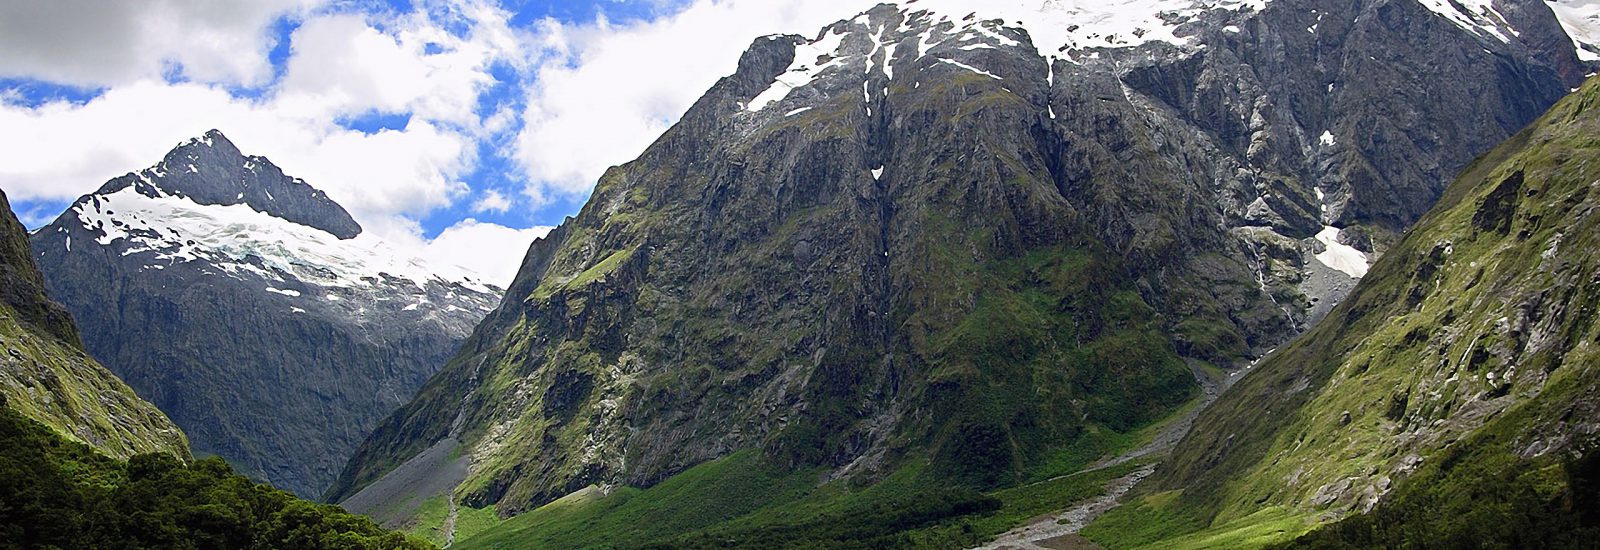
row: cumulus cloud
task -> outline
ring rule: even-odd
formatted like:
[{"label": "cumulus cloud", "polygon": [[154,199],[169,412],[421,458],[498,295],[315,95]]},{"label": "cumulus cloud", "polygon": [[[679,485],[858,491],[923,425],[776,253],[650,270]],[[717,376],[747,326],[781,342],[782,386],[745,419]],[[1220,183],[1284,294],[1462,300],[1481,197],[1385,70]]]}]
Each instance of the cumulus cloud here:
[{"label": "cumulus cloud", "polygon": [[512,201],[502,193],[496,190],[489,190],[482,195],[478,200],[473,203],[472,210],[478,213],[492,212],[499,213],[503,213],[508,212],[512,205]]},{"label": "cumulus cloud", "polygon": [[586,193],[606,168],[633,159],[663,132],[719,78],[732,73],[743,50],[758,36],[777,33],[815,34],[822,26],[871,7],[876,0],[699,0],[674,15],[616,26],[603,18],[577,25],[548,20],[541,23],[538,34],[544,54],[539,60],[514,152],[529,180],[525,193],[535,201]]},{"label": "cumulus cloud", "polygon": [[0,72],[0,76],[25,77],[96,88],[161,76],[174,68],[191,80],[242,85],[260,85],[272,76],[267,53],[275,43],[268,26],[279,18],[298,16],[318,6],[324,0],[259,0],[247,2],[222,2],[207,0],[153,0],[134,2],[92,0],[0,1]]},{"label": "cumulus cloud", "polygon": [[442,232],[425,247],[424,257],[438,265],[456,265],[481,275],[490,283],[505,287],[511,283],[530,244],[536,239],[545,236],[553,227],[541,226],[524,229],[516,229],[489,223],[482,223],[472,218],[468,218]]},{"label": "cumulus cloud", "polygon": [[[247,153],[266,156],[287,171],[325,190],[370,230],[395,241],[417,241],[422,229],[412,220],[471,195],[463,179],[475,169],[483,124],[474,113],[479,94],[494,81],[489,71],[493,63],[522,63],[518,36],[505,25],[509,14],[486,4],[463,2],[429,6],[429,11],[385,16],[326,13],[309,14],[294,34],[285,78],[261,97],[235,96],[224,84],[144,78],[115,84],[85,103],[57,102],[32,107],[9,95],[0,107],[0,183],[15,200],[69,199],[91,191],[108,179],[155,163],[170,147],[215,126]],[[374,112],[410,115],[403,127],[367,133],[344,127],[337,121]],[[56,78],[47,72],[34,72],[30,78]],[[256,21],[263,28],[271,18]]]},{"label": "cumulus cloud", "polygon": [[[461,21],[442,22],[434,20],[430,12],[416,12],[399,18],[379,30],[362,14],[331,15],[308,20],[296,30],[291,41],[292,54],[279,90],[278,107],[305,116],[363,112],[404,113],[435,122],[447,122],[472,131],[485,125],[474,114],[480,92],[495,81],[488,69],[495,62],[524,66],[522,40],[507,24],[508,14],[484,4],[463,4],[445,16]],[[469,26],[465,37],[450,33],[440,25],[458,22]]]}]

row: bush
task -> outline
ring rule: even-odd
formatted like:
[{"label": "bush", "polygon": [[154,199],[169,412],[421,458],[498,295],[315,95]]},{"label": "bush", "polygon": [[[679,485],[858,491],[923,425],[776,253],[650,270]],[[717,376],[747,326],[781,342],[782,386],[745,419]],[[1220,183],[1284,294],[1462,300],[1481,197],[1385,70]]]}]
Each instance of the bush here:
[{"label": "bush", "polygon": [[315,504],[238,475],[222,459],[210,458],[187,464],[165,453],[138,455],[124,463],[99,455],[85,445],[66,441],[45,427],[0,405],[0,535],[0,549],[29,548],[324,549],[359,550],[429,548],[427,544],[382,529],[367,518],[350,514],[335,506]]}]

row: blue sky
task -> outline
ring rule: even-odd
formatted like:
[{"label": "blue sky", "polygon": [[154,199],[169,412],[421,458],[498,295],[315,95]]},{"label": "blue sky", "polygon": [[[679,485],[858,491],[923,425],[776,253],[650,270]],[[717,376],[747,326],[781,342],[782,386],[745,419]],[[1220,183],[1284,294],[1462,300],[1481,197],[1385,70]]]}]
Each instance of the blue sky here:
[{"label": "blue sky", "polygon": [[257,0],[250,2],[171,0],[108,3],[97,0],[0,3],[0,183],[24,224],[37,228],[110,178],[153,165],[170,147],[212,128],[220,129],[247,154],[260,155],[335,197],[371,232],[421,255],[508,277],[528,243],[579,210],[603,170],[636,157],[717,79],[732,72],[743,49],[758,36],[780,32],[813,34],[823,25],[871,6],[872,0]]},{"label": "blue sky", "polygon": [[[516,28],[527,28],[548,19],[578,25],[592,23],[598,16],[616,24],[657,19],[684,7],[685,2],[636,2],[613,0],[530,0],[505,2],[502,6],[513,13],[509,21]],[[465,217],[517,228],[559,224],[564,216],[575,214],[586,198],[586,194],[560,197],[533,208],[513,208],[502,212],[488,211],[474,212],[468,200],[432,211],[418,218],[425,238],[432,238]],[[107,87],[63,84],[32,78],[0,78],[0,90],[13,91],[12,102],[35,108],[51,102],[87,103],[104,94]],[[520,185],[513,162],[487,143],[478,147],[479,158],[475,168],[463,179],[472,188],[511,189]],[[524,76],[502,62],[491,69],[497,81],[480,95],[479,111],[490,111],[501,105],[520,106]],[[292,34],[299,26],[298,16],[286,13],[272,21],[269,32],[274,45],[267,54],[275,79],[282,79],[289,56]],[[403,130],[411,118],[411,113],[370,111],[338,119],[338,125],[371,134],[384,130]],[[32,230],[47,222],[70,205],[70,198],[53,197],[18,200],[14,207]],[[419,7],[409,0],[389,0],[379,3],[354,3],[333,8],[339,10],[412,12]],[[271,84],[259,86],[229,86],[235,97],[258,99],[270,89]],[[162,76],[169,83],[190,81],[179,69]],[[284,166],[287,171],[294,173],[294,166]],[[460,27],[450,30],[461,33]]]}]

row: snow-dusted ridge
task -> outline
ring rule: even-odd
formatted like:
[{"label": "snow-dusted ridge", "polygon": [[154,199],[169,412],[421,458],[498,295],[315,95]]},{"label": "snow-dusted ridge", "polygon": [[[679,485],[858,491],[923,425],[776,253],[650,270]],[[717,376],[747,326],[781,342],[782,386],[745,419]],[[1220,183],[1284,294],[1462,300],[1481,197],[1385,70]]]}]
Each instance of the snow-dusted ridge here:
[{"label": "snow-dusted ridge", "polygon": [[[836,23],[816,38],[797,43],[794,61],[771,85],[745,105],[746,111],[757,112],[785,99],[793,91],[806,86],[830,69],[850,65],[894,78],[895,64],[920,60],[937,46],[949,44],[956,50],[967,51],[1020,45],[1018,29],[1025,29],[1041,57],[1076,62],[1099,58],[1099,50],[1130,48],[1157,42],[1196,49],[1205,46],[1194,41],[1201,31],[1195,23],[1211,14],[1231,22],[1221,28],[1232,35],[1242,32],[1239,23],[1265,8],[1272,0],[909,0],[892,4],[903,14],[899,27],[869,28],[875,44],[869,54],[850,56],[841,51],[846,28]],[[1521,36],[1494,4],[1495,0],[1411,0],[1458,26],[1485,39],[1508,43]],[[1546,0],[1571,39],[1580,60],[1600,62],[1600,0]],[[886,42],[885,36],[914,28],[925,29],[912,41]],[[914,48],[915,55],[895,57],[899,45]],[[865,11],[847,24],[869,24]],[[990,74],[971,65],[955,64],[985,74]],[[1316,33],[1318,24],[1305,29]]]},{"label": "snow-dusted ridge", "polygon": [[97,234],[96,243],[105,246],[121,243],[122,256],[145,255],[147,266],[158,270],[175,263],[199,261],[211,264],[223,274],[240,278],[248,274],[270,281],[298,280],[303,283],[329,287],[364,287],[386,279],[401,279],[425,288],[428,283],[459,284],[479,292],[499,292],[463,268],[433,265],[400,251],[368,232],[344,241],[329,233],[256,211],[247,205],[204,205],[145,186],[143,194],[131,186],[108,194],[91,195],[73,206],[71,211],[86,229]]},{"label": "snow-dusted ridge", "polygon": [[1494,6],[1494,0],[1417,0],[1424,6],[1465,29],[1481,35],[1494,38],[1502,42],[1510,42],[1512,37],[1521,34],[1510,25]]},{"label": "snow-dusted ridge", "polygon": [[1069,50],[1091,48],[1126,48],[1157,41],[1181,45],[1188,44],[1192,36],[1182,31],[1182,27],[1204,13],[1219,10],[1256,12],[1265,7],[1269,0],[918,0],[900,5],[915,16],[918,11],[926,11],[936,19],[955,21],[959,28],[970,14],[973,21],[997,19],[1027,29],[1042,57],[1057,56]]},{"label": "snow-dusted ridge", "polygon": [[[1190,45],[1194,35],[1184,28],[1204,13],[1224,10],[1253,15],[1270,0],[913,0],[894,4],[903,14],[899,27],[887,26],[868,28],[875,45],[864,55],[846,55],[842,50],[848,25],[870,25],[866,13],[826,29],[818,37],[798,43],[792,63],[774,82],[745,105],[746,111],[757,112],[786,98],[793,90],[805,87],[827,71],[846,66],[860,67],[870,74],[878,71],[893,80],[896,63],[914,62],[931,55],[960,68],[999,78],[991,73],[929,52],[942,45],[963,51],[1021,46],[1024,28],[1042,57],[1056,59],[1094,58],[1093,49],[1134,47],[1157,41],[1180,46]],[[895,41],[887,40],[890,34],[900,35],[912,29],[924,29],[921,33]],[[914,50],[915,54],[896,56],[902,46]]]}]

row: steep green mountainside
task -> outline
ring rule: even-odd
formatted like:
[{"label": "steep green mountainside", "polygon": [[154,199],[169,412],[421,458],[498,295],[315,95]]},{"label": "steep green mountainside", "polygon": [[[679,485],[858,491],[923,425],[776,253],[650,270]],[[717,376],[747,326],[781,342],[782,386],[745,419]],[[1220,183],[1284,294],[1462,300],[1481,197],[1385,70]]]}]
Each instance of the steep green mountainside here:
[{"label": "steep green mountainside", "polygon": [[1528,128],[1470,166],[1435,207],[1373,269],[1347,301],[1304,337],[1260,363],[1205,415],[1136,499],[1091,527],[1089,535],[1111,547],[1175,547],[1177,543],[1251,532],[1264,523],[1276,523],[1275,534],[1253,540],[1261,542],[1305,531],[1307,524],[1370,511],[1304,541],[1330,545],[1451,547],[1458,543],[1521,547],[1590,545],[1594,539],[1566,528],[1579,525],[1594,533],[1594,451],[1600,444],[1600,331],[1595,322],[1600,290],[1600,81],[1591,80]]},{"label": "steep green mountainside", "polygon": [[80,342],[79,333],[66,309],[46,297],[42,276],[33,261],[26,231],[13,213],[5,196],[0,190],[0,395],[7,396],[20,412],[67,437],[88,444],[106,455],[124,458],[140,453],[160,452],[187,459],[189,451],[185,436],[160,410],[144,400],[108,370],[87,355]]},{"label": "steep green mountainside", "polygon": [[[530,511],[590,487],[647,489],[743,450],[782,473],[815,471],[813,483],[866,491],[891,478],[930,495],[953,488],[989,494],[1076,471],[1129,445],[1130,434],[1168,416],[1198,395],[1191,368],[1240,362],[1291,337],[1347,287],[1442,188],[1449,173],[1528,122],[1568,88],[1557,66],[1573,53],[1477,35],[1414,1],[1342,3],[1276,0],[1259,9],[1228,0],[1180,17],[1183,37],[1126,47],[1056,48],[1006,20],[924,9],[939,2],[879,6],[810,37],[757,38],[738,64],[637,160],[607,171],[580,213],[531,247],[507,297],[415,399],[376,427],[326,497],[400,526],[445,494],[447,510],[490,510],[504,517]],[[1561,32],[1547,10],[1527,12],[1526,40]]]},{"label": "steep green mountainside", "polygon": [[90,447],[63,439],[56,432],[8,407],[8,398],[0,394],[0,510],[0,549],[64,548],[313,549],[423,549],[431,546],[381,529],[364,517],[351,515],[334,506],[314,504],[233,473],[226,463],[215,457],[186,464],[166,453],[139,454],[125,461],[104,457]]}]

